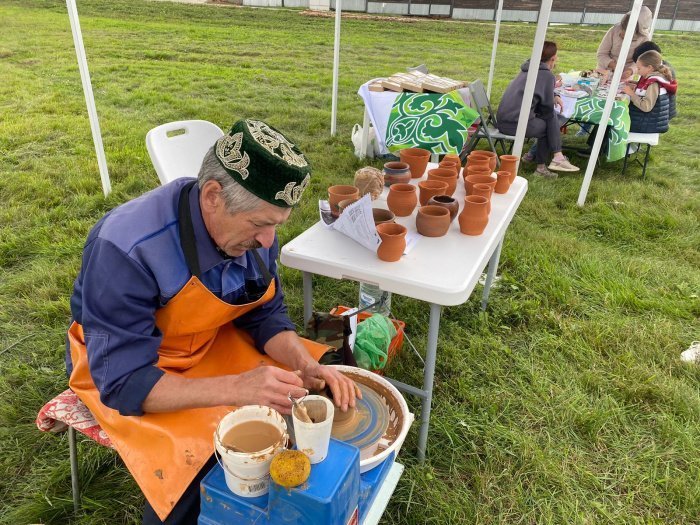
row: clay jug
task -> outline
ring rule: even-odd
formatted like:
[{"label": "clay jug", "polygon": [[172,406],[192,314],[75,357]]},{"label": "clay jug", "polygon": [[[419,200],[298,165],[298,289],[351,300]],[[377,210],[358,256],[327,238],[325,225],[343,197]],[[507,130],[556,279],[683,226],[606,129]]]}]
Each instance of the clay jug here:
[{"label": "clay jug", "polygon": [[512,172],[502,170],[497,172],[497,181],[494,190],[496,193],[503,194],[507,192],[511,184],[510,176]]},{"label": "clay jug", "polygon": [[329,199],[329,203],[332,215],[337,217],[341,214],[338,205],[340,201],[348,199],[356,199],[360,196],[358,187],[347,185],[335,185],[328,188]]},{"label": "clay jug", "polygon": [[502,171],[507,171],[511,173],[510,179],[510,183],[513,183],[517,174],[517,165],[519,158],[514,155],[501,155],[500,158],[501,162],[500,169]]},{"label": "clay jug", "polygon": [[447,182],[436,180],[427,180],[418,182],[419,194],[419,202],[421,206],[425,205],[431,197],[438,195],[445,195],[447,191],[448,186]]},{"label": "clay jug", "polygon": [[482,196],[470,195],[465,197],[464,209],[459,216],[460,231],[464,234],[469,235],[478,235],[482,234],[488,222],[487,205],[487,199]]},{"label": "clay jug", "polygon": [[384,185],[388,187],[395,183],[405,183],[410,181],[411,177],[410,167],[407,163],[395,161],[397,162],[388,162],[383,165],[384,181]]},{"label": "clay jug", "polygon": [[397,216],[402,217],[411,215],[418,202],[416,191],[416,186],[406,183],[400,183],[390,186],[387,202],[388,208]]},{"label": "clay jug", "polygon": [[378,259],[389,262],[394,262],[400,259],[406,246],[405,236],[407,231],[405,227],[399,224],[387,222],[377,225],[377,231],[382,241],[377,251]]},{"label": "clay jug", "polygon": [[471,194],[485,197],[488,200],[487,205],[487,213],[490,214],[491,208],[491,204],[492,188],[487,184],[481,183],[477,183],[473,185]]},{"label": "clay jug", "polygon": [[409,164],[411,174],[412,178],[419,178],[423,176],[430,158],[430,151],[419,148],[406,148],[399,151],[400,161]]},{"label": "clay jug", "polygon": [[468,175],[465,179],[465,191],[467,195],[472,195],[472,189],[474,184],[481,183],[488,184],[493,188],[498,180],[490,175],[480,174],[478,175]]},{"label": "clay jug", "polygon": [[455,198],[445,195],[437,195],[429,199],[427,204],[430,205],[439,206],[443,207],[449,211],[451,221],[455,218],[459,210],[459,204]]},{"label": "clay jug", "polygon": [[453,169],[439,168],[428,170],[428,180],[435,180],[445,182],[448,184],[445,194],[451,196],[454,192],[456,188],[457,180],[457,174]]},{"label": "clay jug", "polygon": [[423,206],[418,209],[416,220],[416,227],[419,234],[428,237],[440,237],[446,234],[451,223],[449,211],[441,206]]}]

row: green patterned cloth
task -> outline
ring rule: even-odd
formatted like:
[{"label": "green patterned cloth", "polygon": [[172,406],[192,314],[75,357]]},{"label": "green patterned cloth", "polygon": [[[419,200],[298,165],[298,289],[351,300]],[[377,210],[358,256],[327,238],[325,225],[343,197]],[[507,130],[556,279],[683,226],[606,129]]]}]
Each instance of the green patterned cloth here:
[{"label": "green patterned cloth", "polygon": [[[628,101],[616,101],[614,102],[609,121],[609,131],[608,148],[606,160],[610,162],[624,158],[630,126],[630,121]],[[592,97],[585,97],[576,101],[574,112],[570,119],[594,124],[599,124],[601,119],[606,100],[604,98]]]},{"label": "green patterned cloth", "polygon": [[478,113],[466,105],[458,92],[453,91],[446,94],[424,93],[400,93],[392,106],[386,133],[386,143],[388,150],[393,152],[412,147],[419,147],[437,154],[460,153],[464,144],[468,139],[468,129],[478,117]]}]

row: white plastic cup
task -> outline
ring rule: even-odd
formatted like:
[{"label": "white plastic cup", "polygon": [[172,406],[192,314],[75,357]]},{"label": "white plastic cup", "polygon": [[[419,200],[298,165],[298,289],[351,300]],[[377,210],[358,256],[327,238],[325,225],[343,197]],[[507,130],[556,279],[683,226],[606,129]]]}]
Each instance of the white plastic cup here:
[{"label": "white plastic cup", "polygon": [[[227,485],[230,490],[235,494],[242,497],[257,497],[268,493],[270,478],[269,474],[271,461],[277,453],[286,448],[288,440],[287,427],[283,417],[275,410],[265,406],[257,405],[250,405],[240,407],[223,417],[220,421],[214,436],[215,451],[220,455]],[[271,424],[280,431],[280,441],[262,450],[250,453],[234,451],[223,446],[221,439],[232,428],[236,425],[247,421],[259,421]]]},{"label": "white plastic cup", "polygon": [[327,457],[334,415],[334,406],[328,398],[316,395],[305,396],[302,401],[310,417],[315,423],[302,422],[297,416],[297,408],[293,408],[292,415],[297,448],[309,457],[310,463],[315,464],[322,462]]}]

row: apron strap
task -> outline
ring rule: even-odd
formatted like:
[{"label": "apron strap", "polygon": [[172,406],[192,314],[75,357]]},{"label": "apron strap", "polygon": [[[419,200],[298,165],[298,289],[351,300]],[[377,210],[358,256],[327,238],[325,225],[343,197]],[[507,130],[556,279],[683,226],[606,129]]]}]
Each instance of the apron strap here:
[{"label": "apron strap", "polygon": [[267,266],[262,259],[257,249],[252,249],[252,253],[261,272],[263,277],[265,288],[267,288],[272,280],[272,276]]},{"label": "apron strap", "polygon": [[182,189],[180,194],[178,207],[179,229],[179,236],[186,263],[192,275],[200,279],[201,273],[196,245],[193,225],[191,215],[189,199],[190,189],[198,182],[195,180],[186,184]]}]

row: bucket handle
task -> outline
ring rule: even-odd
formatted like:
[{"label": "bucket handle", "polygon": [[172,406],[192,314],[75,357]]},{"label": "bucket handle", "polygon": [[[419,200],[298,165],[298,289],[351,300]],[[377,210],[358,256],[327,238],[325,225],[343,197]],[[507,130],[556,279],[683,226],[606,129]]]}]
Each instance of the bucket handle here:
[{"label": "bucket handle", "polygon": [[[213,437],[214,451],[214,456],[217,462],[222,469],[227,472],[231,475],[239,479],[246,481],[255,481],[260,480],[266,478],[269,474],[269,472],[261,476],[250,478],[246,478],[234,473],[230,471],[221,458],[216,446],[216,437],[218,433],[218,428]],[[289,435],[285,431],[284,436],[284,442],[283,449],[287,449],[289,442]]]}]

